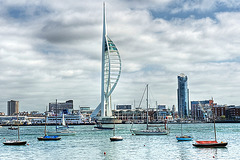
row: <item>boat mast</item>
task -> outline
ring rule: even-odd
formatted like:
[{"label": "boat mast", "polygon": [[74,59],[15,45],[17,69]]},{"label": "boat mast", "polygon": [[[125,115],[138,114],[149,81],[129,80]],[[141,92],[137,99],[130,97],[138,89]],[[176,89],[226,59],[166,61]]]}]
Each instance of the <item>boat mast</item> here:
[{"label": "boat mast", "polygon": [[182,120],[183,114],[181,110],[181,116],[180,120],[181,126],[181,137],[182,135]]},{"label": "boat mast", "polygon": [[[116,117],[114,113],[114,125],[113,132],[113,136],[115,136],[115,123]],[[114,110],[116,114],[115,108],[115,106],[114,104]]]},{"label": "boat mast", "polygon": [[20,141],[19,126],[18,117],[19,112],[18,114],[17,112],[17,117],[18,129],[18,141]]},{"label": "boat mast", "polygon": [[45,119],[45,126],[44,135],[47,136],[46,131],[46,127],[47,115],[47,106],[46,106]]},{"label": "boat mast", "polygon": [[146,101],[147,105],[147,131],[148,129],[148,83],[146,87],[147,89],[147,97]]},{"label": "boat mast", "polygon": [[213,114],[214,126],[215,140],[216,141],[217,141],[216,137],[216,133],[215,120],[215,114],[213,104],[213,97],[212,100],[212,106]]},{"label": "boat mast", "polygon": [[181,123],[180,121],[181,125],[181,137],[182,135],[182,121],[180,119]]},{"label": "boat mast", "polygon": [[58,112],[57,107],[57,98],[56,101],[56,133],[57,131],[57,110]]}]

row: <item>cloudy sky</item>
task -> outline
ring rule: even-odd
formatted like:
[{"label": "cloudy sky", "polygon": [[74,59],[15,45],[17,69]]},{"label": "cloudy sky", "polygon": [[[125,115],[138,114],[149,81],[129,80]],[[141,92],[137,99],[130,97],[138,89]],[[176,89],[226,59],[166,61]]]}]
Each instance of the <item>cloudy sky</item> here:
[{"label": "cloudy sky", "polygon": [[[240,2],[236,0],[194,0],[190,1],[184,0],[110,0],[106,0],[107,24],[108,35],[118,47],[122,61],[122,73],[118,84],[112,96],[113,104],[133,104],[133,101],[138,106],[146,83],[150,85],[150,97],[152,106],[157,102],[168,106],[177,105],[177,77],[181,72],[188,76],[188,84],[190,91],[190,100],[204,100],[213,98],[219,104],[231,104],[240,105],[240,21]],[[66,1],[50,0],[37,0],[33,1],[23,0],[14,1],[10,0],[0,0],[0,111],[6,112],[8,100],[18,100],[20,104],[20,111],[43,111],[49,102],[53,102],[57,99],[62,102],[70,99],[74,99],[74,106],[76,110],[80,106],[89,106],[94,109],[100,102],[101,49],[102,31],[102,1],[97,0],[81,1],[70,0]]]}]

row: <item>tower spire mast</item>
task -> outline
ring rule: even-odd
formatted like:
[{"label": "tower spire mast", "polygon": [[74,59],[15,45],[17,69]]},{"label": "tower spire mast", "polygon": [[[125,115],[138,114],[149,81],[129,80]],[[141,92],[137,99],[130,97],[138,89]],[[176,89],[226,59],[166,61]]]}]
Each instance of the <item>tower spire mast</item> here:
[{"label": "tower spire mast", "polygon": [[105,95],[104,86],[104,82],[105,76],[104,78],[105,66],[105,52],[106,36],[106,26],[105,11],[105,2],[103,2],[103,29],[102,44],[102,64],[101,79],[101,117],[105,117]]}]

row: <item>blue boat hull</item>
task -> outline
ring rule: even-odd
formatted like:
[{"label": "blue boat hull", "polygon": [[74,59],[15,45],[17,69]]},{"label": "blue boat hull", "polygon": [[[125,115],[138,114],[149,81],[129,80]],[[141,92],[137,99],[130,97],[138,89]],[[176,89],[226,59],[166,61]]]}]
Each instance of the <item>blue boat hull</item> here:
[{"label": "blue boat hull", "polygon": [[179,141],[192,141],[193,138],[191,137],[177,137],[175,138]]}]

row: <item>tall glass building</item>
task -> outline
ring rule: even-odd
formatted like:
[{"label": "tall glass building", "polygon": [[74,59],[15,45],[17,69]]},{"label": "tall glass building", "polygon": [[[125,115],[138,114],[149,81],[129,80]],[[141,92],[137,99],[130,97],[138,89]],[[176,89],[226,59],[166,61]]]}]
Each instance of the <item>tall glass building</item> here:
[{"label": "tall glass building", "polygon": [[189,91],[187,81],[187,76],[182,73],[178,76],[178,87],[177,91],[178,99],[178,114],[180,118],[187,118],[189,115]]}]

